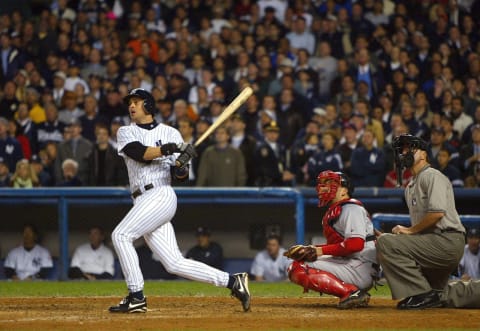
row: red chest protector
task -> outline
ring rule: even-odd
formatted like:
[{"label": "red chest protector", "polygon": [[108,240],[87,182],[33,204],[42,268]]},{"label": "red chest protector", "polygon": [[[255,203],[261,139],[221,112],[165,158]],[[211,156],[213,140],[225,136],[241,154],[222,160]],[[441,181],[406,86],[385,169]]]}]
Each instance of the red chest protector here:
[{"label": "red chest protector", "polygon": [[326,212],[322,220],[323,229],[323,233],[327,241],[327,244],[337,244],[343,242],[345,239],[340,233],[335,230],[333,226],[338,220],[341,214],[342,208],[345,204],[355,204],[363,207],[363,204],[359,201],[355,199],[348,199],[339,201],[331,205]]}]

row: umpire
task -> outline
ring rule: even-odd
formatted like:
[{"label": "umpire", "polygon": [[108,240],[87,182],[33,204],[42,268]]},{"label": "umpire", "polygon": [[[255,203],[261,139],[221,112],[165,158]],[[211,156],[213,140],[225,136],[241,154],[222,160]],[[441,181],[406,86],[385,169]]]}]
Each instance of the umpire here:
[{"label": "umpire", "polygon": [[427,150],[427,143],[421,139],[412,135],[404,134],[394,138],[393,143],[396,170],[410,169],[413,175],[413,179],[407,186],[405,190],[405,198],[409,211],[411,222],[410,228],[398,224],[392,230],[392,234],[386,234],[379,236],[377,243],[377,249],[378,259],[383,268],[385,276],[391,288],[393,299],[403,299],[396,304],[398,309],[406,310],[439,307],[443,305],[441,293],[446,286],[450,275],[457,267],[462,256],[465,243],[464,235],[465,231],[455,207],[453,189],[449,179],[439,171],[431,167],[428,161]]}]

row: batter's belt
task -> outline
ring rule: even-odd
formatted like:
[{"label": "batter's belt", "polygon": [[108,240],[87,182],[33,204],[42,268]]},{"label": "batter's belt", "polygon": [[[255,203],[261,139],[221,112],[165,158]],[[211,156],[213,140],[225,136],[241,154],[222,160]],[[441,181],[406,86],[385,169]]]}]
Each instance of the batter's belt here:
[{"label": "batter's belt", "polygon": [[131,193],[132,198],[134,199],[138,197],[147,191],[152,189],[155,187],[170,185],[170,182],[166,179],[162,180],[158,180],[151,183],[147,184],[142,187],[139,187]]}]

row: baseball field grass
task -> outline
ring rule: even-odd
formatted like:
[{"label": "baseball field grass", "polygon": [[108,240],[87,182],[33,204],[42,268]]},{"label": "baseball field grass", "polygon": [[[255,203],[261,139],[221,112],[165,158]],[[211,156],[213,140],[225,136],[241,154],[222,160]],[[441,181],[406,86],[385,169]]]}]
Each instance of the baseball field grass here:
[{"label": "baseball field grass", "polygon": [[372,299],[368,308],[343,311],[336,308],[337,299],[327,295],[320,297],[316,292],[303,293],[301,288],[288,282],[270,283],[250,282],[250,288],[252,295],[252,311],[246,314],[242,311],[238,302],[230,297],[226,289],[191,281],[146,281],[145,290],[149,304],[149,311],[145,314],[116,315],[107,312],[108,305],[116,304],[126,293],[125,281],[57,281],[40,281],[22,282],[0,281],[0,330],[99,330],[103,331],[116,330],[301,330],[349,330],[456,331],[480,329],[480,315],[477,310],[442,309],[408,312],[395,310],[395,302],[391,300],[389,286],[381,286],[371,290]]}]

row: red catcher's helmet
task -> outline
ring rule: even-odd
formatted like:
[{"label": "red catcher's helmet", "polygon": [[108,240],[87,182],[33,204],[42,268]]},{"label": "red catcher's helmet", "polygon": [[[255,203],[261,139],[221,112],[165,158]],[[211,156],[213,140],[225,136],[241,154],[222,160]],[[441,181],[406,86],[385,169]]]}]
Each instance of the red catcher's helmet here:
[{"label": "red catcher's helmet", "polygon": [[343,187],[347,188],[350,197],[353,192],[353,187],[347,175],[341,172],[336,172],[329,170],[327,170],[320,173],[317,177],[317,183],[316,188],[317,194],[319,198],[319,207],[323,207],[327,205],[335,198],[337,191],[339,187]]}]

